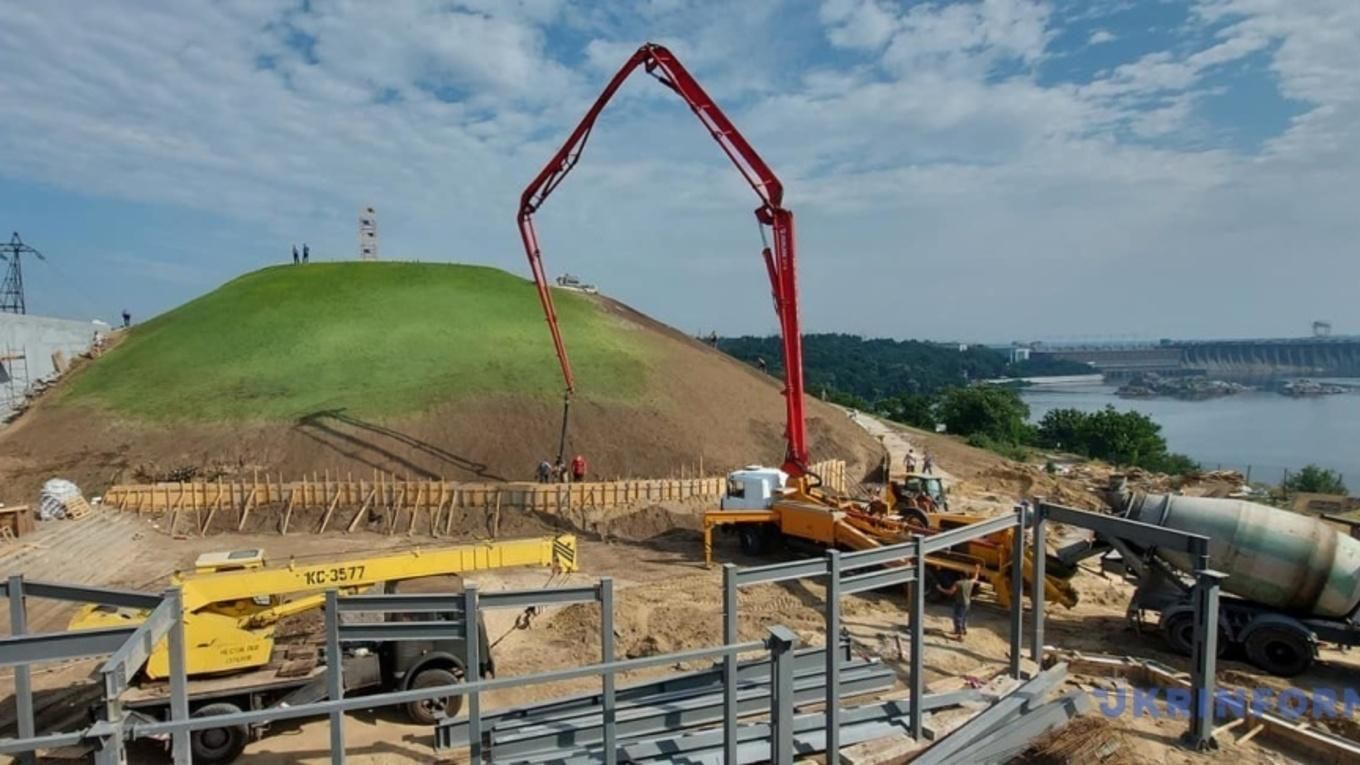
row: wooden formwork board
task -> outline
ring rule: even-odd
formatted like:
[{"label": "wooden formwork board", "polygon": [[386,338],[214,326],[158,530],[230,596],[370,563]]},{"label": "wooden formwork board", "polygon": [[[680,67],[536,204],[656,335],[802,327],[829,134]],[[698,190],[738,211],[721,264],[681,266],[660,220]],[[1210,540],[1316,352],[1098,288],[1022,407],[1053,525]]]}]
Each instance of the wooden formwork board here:
[{"label": "wooden formwork board", "polygon": [[[208,531],[216,514],[224,507],[234,509],[237,530],[244,530],[252,514],[266,513],[277,520],[279,531],[287,533],[294,513],[310,508],[324,512],[316,531],[325,531],[337,510],[357,510],[345,529],[353,532],[377,507],[386,512],[388,533],[398,532],[398,515],[406,513],[404,531],[410,534],[428,526],[431,535],[452,532],[454,518],[460,511],[475,510],[494,514],[504,510],[528,510],[552,515],[636,507],[663,502],[716,503],[726,489],[725,476],[660,479],[633,479],[552,484],[519,482],[501,483],[458,482],[428,478],[411,478],[375,471],[371,478],[358,478],[328,471],[288,482],[280,476],[255,474],[247,480],[119,484],[105,492],[105,504],[141,513],[180,515],[193,512],[200,535]],[[843,461],[829,461],[812,466],[830,489],[844,490],[845,467]]]}]

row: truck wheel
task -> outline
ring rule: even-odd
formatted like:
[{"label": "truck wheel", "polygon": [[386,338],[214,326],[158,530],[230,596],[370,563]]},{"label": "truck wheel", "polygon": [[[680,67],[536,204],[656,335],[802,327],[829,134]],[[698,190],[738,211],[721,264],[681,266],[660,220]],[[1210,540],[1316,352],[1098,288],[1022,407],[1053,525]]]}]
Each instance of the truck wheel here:
[{"label": "truck wheel", "polygon": [[[1182,612],[1174,614],[1166,620],[1162,627],[1162,635],[1168,647],[1174,652],[1186,656],[1193,656],[1194,636],[1194,614],[1190,612]],[[1225,653],[1229,643],[1225,631],[1220,627],[1218,631],[1216,646],[1216,657],[1222,657]]]},{"label": "truck wheel", "polygon": [[[461,709],[464,698],[460,695],[408,703],[405,707],[406,714],[412,722],[422,725],[433,725],[442,717],[454,718]],[[454,672],[441,668],[427,668],[419,672],[408,687],[412,690],[456,684],[461,680]]]},{"label": "truck wheel", "polygon": [[1313,647],[1307,636],[1297,630],[1279,626],[1264,626],[1252,632],[1245,642],[1246,654],[1251,663],[1276,676],[1293,677],[1307,670],[1312,664],[1314,657]]},{"label": "truck wheel", "polygon": [[744,554],[756,556],[763,555],[769,551],[769,534],[764,524],[746,524],[741,526],[738,533],[740,549]]},{"label": "truck wheel", "polygon": [[899,505],[898,515],[905,522],[915,527],[928,529],[930,526],[928,517],[926,512],[916,507],[904,505]]},{"label": "truck wheel", "polygon": [[[243,752],[249,740],[250,735],[247,725],[241,724],[201,730],[191,732],[190,743],[193,762],[215,764],[232,762]],[[226,714],[239,714],[242,710],[232,703],[219,702],[202,706],[192,714],[194,718]]]}]

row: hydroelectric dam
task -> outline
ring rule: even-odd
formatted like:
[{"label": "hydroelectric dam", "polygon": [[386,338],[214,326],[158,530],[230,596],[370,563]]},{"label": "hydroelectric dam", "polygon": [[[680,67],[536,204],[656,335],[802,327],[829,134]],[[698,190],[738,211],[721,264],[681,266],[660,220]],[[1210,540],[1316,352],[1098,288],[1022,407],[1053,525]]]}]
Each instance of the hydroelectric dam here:
[{"label": "hydroelectric dam", "polygon": [[1360,336],[1341,336],[1324,335],[1300,338],[1201,340],[1163,340],[1147,343],[1069,344],[1028,343],[1029,356],[1074,361],[1087,364],[1110,379],[1118,380],[1149,372],[1165,375],[1191,375],[1247,383],[1263,383],[1287,378],[1360,377]]}]

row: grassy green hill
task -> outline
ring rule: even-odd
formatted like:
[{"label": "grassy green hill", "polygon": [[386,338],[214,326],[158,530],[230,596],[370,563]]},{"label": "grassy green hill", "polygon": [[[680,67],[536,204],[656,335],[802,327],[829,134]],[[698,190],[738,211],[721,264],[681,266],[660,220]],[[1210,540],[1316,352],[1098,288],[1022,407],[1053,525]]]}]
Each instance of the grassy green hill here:
[{"label": "grassy green hill", "polygon": [[[471,394],[509,393],[549,399],[559,396],[563,384],[532,283],[496,269],[463,265],[355,262],[276,266],[244,275],[207,294],[134,328],[123,342],[73,377],[59,403],[93,405],[138,418],[165,421],[226,421],[291,419],[318,410],[343,408],[356,415],[389,415],[417,411]],[[652,354],[643,336],[588,297],[558,289],[554,297],[579,384],[595,400],[629,402],[642,395]]]}]

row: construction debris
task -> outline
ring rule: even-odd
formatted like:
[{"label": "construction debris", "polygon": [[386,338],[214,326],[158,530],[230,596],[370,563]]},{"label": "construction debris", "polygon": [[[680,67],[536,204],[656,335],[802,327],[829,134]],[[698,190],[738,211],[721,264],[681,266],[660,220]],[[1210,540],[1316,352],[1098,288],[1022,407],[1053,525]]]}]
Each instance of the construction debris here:
[{"label": "construction debris", "polygon": [[1017,760],[1024,765],[1122,765],[1133,762],[1123,738],[1105,718],[1085,716],[1072,720],[1067,726],[1046,735],[1031,745]]}]

